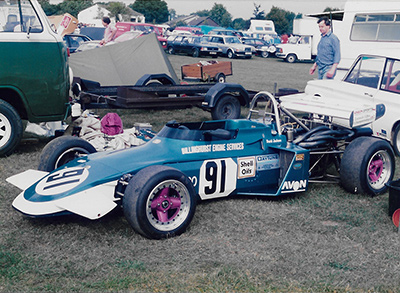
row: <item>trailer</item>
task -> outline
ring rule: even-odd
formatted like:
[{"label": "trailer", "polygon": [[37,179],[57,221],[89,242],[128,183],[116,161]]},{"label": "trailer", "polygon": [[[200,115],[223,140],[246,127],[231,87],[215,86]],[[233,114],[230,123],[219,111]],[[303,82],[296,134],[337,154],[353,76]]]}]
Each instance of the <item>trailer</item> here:
[{"label": "trailer", "polygon": [[245,90],[240,84],[224,83],[176,84],[172,78],[165,74],[147,74],[138,80],[135,85],[119,86],[102,86],[98,82],[76,78],[73,87],[74,101],[81,104],[82,109],[110,108],[133,109],[160,108],[166,109],[171,108],[182,108],[196,106],[210,112],[214,120],[229,119],[235,119],[240,118],[241,106],[248,106],[251,99],[255,92]]},{"label": "trailer", "polygon": [[181,66],[181,71],[182,79],[197,79],[203,81],[210,81],[212,80],[216,82],[224,83],[226,80],[226,76],[229,76],[233,74],[232,67],[232,63],[228,61],[217,61],[211,60],[213,61],[201,61],[197,63],[193,64],[185,65]]}]

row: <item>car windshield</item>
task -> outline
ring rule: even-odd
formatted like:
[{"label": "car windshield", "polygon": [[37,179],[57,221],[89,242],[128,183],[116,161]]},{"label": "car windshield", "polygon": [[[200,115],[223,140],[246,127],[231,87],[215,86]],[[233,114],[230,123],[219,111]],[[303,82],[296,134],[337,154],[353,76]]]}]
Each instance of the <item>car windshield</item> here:
[{"label": "car windshield", "polygon": [[236,37],[229,37],[225,38],[226,43],[231,44],[239,44],[241,43],[239,39]]},{"label": "car windshield", "polygon": [[385,63],[385,57],[362,56],[364,57],[359,58],[357,62],[351,70],[346,77],[344,81],[350,83],[357,84],[369,87],[376,88],[378,87],[379,80]]}]

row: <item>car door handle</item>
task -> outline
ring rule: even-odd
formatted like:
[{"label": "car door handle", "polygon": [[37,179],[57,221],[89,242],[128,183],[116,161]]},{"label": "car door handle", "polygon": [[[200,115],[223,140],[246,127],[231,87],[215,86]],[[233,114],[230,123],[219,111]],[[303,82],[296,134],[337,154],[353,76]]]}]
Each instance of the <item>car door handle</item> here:
[{"label": "car door handle", "polygon": [[365,96],[368,96],[372,98],[373,96],[373,94],[368,93],[364,93]]}]

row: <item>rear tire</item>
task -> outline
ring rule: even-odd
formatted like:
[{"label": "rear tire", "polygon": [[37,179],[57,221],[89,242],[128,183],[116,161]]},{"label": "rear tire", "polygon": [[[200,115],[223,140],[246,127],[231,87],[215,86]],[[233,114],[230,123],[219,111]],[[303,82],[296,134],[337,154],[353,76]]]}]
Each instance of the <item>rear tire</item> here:
[{"label": "rear tire", "polygon": [[192,57],[196,57],[195,58],[199,57],[200,54],[198,49],[196,48],[197,49],[193,49],[192,53]]},{"label": "rear tire", "polygon": [[359,137],[352,141],[345,150],[341,161],[340,172],[341,183],[345,190],[352,193],[361,193],[368,194],[372,196],[386,192],[387,188],[386,184],[392,180],[395,169],[395,159],[393,151],[390,145],[387,141],[381,139],[370,137]]},{"label": "rear tire", "polygon": [[196,194],[192,183],[187,176],[177,169],[165,166],[150,166],[139,171],[130,181],[125,191],[122,203],[123,209],[125,216],[135,231],[150,239],[159,239],[176,236],[182,234],[189,225],[194,215],[196,206]]},{"label": "rear tire", "polygon": [[263,58],[267,58],[269,55],[270,54],[266,51],[262,51],[261,55]]},{"label": "rear tire", "polygon": [[213,121],[214,120],[233,119],[239,119],[241,110],[240,104],[239,100],[235,97],[231,95],[227,94],[221,96],[214,108],[212,108],[211,112]]},{"label": "rear tire", "polygon": [[71,136],[61,136],[51,141],[45,146],[40,155],[39,161],[38,170],[50,172],[75,159],[83,155],[87,155],[96,152],[96,149],[88,142],[83,139],[77,137]]},{"label": "rear tire", "polygon": [[0,156],[8,156],[13,152],[20,142],[23,134],[23,128],[22,121],[17,111],[8,103],[0,99]]}]

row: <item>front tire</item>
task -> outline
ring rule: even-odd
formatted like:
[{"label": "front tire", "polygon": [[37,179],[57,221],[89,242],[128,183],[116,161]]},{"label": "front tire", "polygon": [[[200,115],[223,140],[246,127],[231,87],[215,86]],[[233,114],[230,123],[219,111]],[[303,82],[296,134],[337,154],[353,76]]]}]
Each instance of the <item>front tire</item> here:
[{"label": "front tire", "polygon": [[87,155],[96,152],[96,149],[88,142],[83,139],[77,137],[71,136],[62,136],[56,138],[48,143],[41,152],[39,160],[38,170],[50,172],[71,161],[83,155]]},{"label": "front tire", "polygon": [[395,160],[393,151],[390,145],[387,141],[381,139],[370,137],[359,137],[350,143],[345,150],[341,162],[340,173],[341,183],[346,191],[354,193],[361,193],[368,194],[372,196],[386,192],[387,188],[386,184],[392,180],[395,169]]},{"label": "front tire", "polygon": [[196,206],[196,199],[194,187],[187,176],[177,169],[165,166],[151,166],[139,171],[130,181],[125,191],[122,204],[124,213],[128,221],[135,231],[148,238],[153,239],[160,239],[180,235],[186,230],[194,215]]},{"label": "front tire", "polygon": [[2,100],[0,100],[0,156],[7,156],[11,154],[15,149],[20,142],[23,134],[23,128],[22,121],[19,115],[12,105]]},{"label": "front tire", "polygon": [[289,63],[294,63],[298,60],[297,59],[296,55],[292,54],[290,54],[286,57],[286,61]]},{"label": "front tire", "polygon": [[228,94],[222,95],[219,100],[218,100],[215,106],[211,111],[212,117],[213,120],[234,119],[239,119],[240,117],[241,109],[239,100],[235,97],[231,95]]},{"label": "front tire", "polygon": [[167,52],[168,50],[168,53],[172,55],[175,54],[175,49],[174,51],[173,47],[168,47]]},{"label": "front tire", "polygon": [[229,59],[233,59],[235,56],[233,52],[234,51],[228,50],[227,55],[227,56]]}]

